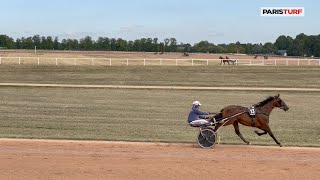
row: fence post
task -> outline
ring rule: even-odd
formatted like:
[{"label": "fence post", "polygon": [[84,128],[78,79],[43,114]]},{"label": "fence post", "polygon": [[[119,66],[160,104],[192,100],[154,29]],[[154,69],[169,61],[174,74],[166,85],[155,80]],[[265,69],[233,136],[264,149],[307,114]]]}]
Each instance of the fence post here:
[{"label": "fence post", "polygon": [[19,56],[19,66],[21,63],[21,58]]},{"label": "fence post", "polygon": [[192,67],[194,64],[194,60],[192,58]]},{"label": "fence post", "polygon": [[129,64],[129,62],[127,57],[127,67]]},{"label": "fence post", "polygon": [[209,62],[207,58],[207,67],[209,64]]},{"label": "fence post", "polygon": [[92,65],[94,65],[94,59],[92,57],[91,62],[92,60]]},{"label": "fence post", "polygon": [[109,60],[109,66],[113,65],[112,64],[111,61],[111,57]]},{"label": "fence post", "polygon": [[56,58],[56,65],[58,65],[58,58]]},{"label": "fence post", "polygon": [[37,60],[38,60],[38,66],[40,63],[39,56]]},{"label": "fence post", "polygon": [[146,64],[146,60],[144,58],[144,67]]},{"label": "fence post", "polygon": [[318,61],[318,65],[320,66],[320,58]]}]

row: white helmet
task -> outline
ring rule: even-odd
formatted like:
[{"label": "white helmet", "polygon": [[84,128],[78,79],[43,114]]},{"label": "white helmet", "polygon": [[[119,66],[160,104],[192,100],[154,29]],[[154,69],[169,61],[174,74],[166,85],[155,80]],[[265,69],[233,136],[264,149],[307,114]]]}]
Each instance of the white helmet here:
[{"label": "white helmet", "polygon": [[192,104],[194,105],[201,106],[201,103],[198,101],[194,101]]}]

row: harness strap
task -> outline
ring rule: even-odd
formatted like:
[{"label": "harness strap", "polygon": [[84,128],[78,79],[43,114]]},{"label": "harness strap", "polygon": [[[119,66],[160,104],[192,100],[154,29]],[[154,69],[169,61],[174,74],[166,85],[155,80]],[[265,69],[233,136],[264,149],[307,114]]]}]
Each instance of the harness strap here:
[{"label": "harness strap", "polygon": [[262,114],[267,116],[271,116],[263,112],[260,113],[256,113],[258,114]]}]

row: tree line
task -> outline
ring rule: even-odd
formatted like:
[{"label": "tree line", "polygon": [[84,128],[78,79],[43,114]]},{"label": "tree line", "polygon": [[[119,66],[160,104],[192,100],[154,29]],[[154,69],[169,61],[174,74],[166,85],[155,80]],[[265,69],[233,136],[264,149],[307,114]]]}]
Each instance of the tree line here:
[{"label": "tree line", "polygon": [[103,51],[123,51],[146,52],[157,52],[161,53],[166,52],[181,52],[186,54],[191,52],[210,53],[232,53],[255,54],[278,54],[280,50],[285,50],[289,56],[311,56],[320,57],[320,35],[306,35],[302,33],[293,38],[289,36],[282,35],[277,38],[275,42],[259,43],[254,44],[250,43],[240,43],[240,42],[225,44],[218,44],[216,45],[207,41],[201,41],[192,45],[188,43],[178,43],[175,38],[166,38],[161,41],[157,38],[143,38],[129,41],[121,38],[117,38],[100,37],[96,40],[94,40],[89,36],[79,39],[63,39],[59,41],[58,37],[35,35],[31,37],[25,37],[14,39],[6,35],[0,35],[0,48],[15,49],[34,49],[34,48],[46,50],[70,50]]}]

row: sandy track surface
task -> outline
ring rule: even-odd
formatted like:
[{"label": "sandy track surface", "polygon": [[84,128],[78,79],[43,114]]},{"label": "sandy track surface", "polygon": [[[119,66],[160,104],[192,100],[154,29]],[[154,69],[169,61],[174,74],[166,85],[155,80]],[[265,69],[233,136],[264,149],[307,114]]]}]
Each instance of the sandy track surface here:
[{"label": "sandy track surface", "polygon": [[248,146],[226,145],[217,145],[212,149],[202,149],[194,144],[139,143],[119,142],[75,141],[43,140],[5,139],[0,139],[0,179],[117,179],[231,179],[318,179],[320,176],[320,148],[276,147]]},{"label": "sandy track surface", "polygon": [[320,92],[320,89],[316,88],[288,88],[266,87],[203,87],[181,86],[143,86],[121,85],[86,85],[64,84],[46,84],[24,83],[0,83],[0,86],[17,87],[48,87],[69,88],[101,88],[122,89],[156,89],[187,90],[229,90],[250,91],[293,91],[314,92]]}]

